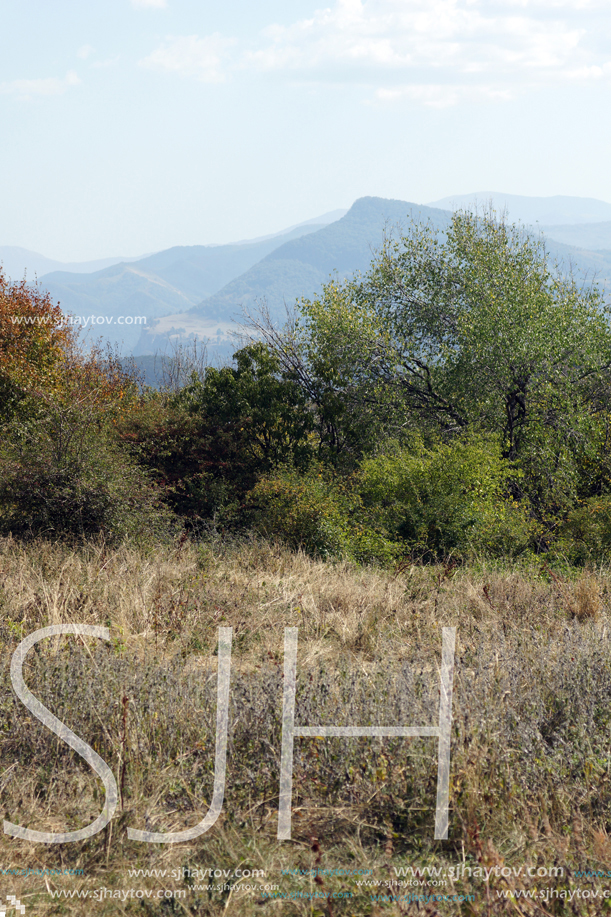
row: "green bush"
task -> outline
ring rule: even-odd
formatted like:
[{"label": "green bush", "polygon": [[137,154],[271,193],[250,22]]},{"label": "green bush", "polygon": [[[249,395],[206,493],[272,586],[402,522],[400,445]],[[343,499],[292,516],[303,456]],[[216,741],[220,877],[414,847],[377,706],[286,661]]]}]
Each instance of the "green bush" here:
[{"label": "green bush", "polygon": [[344,489],[319,465],[305,474],[299,475],[295,470],[287,468],[261,479],[249,494],[247,500],[249,520],[255,530],[267,537],[278,538],[296,549],[300,548],[312,555],[322,557],[342,557],[360,562],[388,563],[396,557],[401,548],[379,533],[363,524],[362,508],[358,495]]},{"label": "green bush", "polygon": [[551,547],[552,554],[557,554],[572,563],[582,565],[589,562],[608,563],[611,556],[611,495],[603,495],[587,499],[571,510],[560,527],[556,538]]},{"label": "green bush", "polygon": [[349,523],[347,507],[322,472],[314,472],[301,476],[293,469],[285,469],[261,479],[247,496],[247,509],[254,529],[265,536],[279,539],[296,549],[301,548],[310,554],[323,557],[349,555]]},{"label": "green bush", "polygon": [[96,411],[46,402],[38,405],[35,415],[20,422],[16,420],[4,428],[0,456],[0,532],[18,537],[38,536],[76,540],[100,534],[111,543],[124,539],[164,535],[170,530],[173,516],[160,503],[147,475],[114,440],[111,430],[106,427],[102,416]]},{"label": "green bush", "polygon": [[515,471],[501,456],[498,444],[492,439],[458,439],[426,448],[420,439],[414,438],[410,448],[396,447],[384,454],[364,460],[358,478],[359,491],[373,527],[392,540],[402,539],[413,553],[432,560],[451,555],[468,556],[477,553],[514,555],[527,549],[531,532],[526,513],[507,493],[508,484]]},{"label": "green bush", "polygon": [[501,456],[497,442],[489,439],[459,439],[427,448],[415,438],[410,449],[396,446],[385,454],[364,460],[357,475],[340,483],[319,467],[301,475],[290,468],[262,478],[250,492],[246,501],[249,519],[255,530],[268,537],[280,538],[291,546],[321,557],[342,556],[361,562],[389,563],[408,552],[428,560],[437,560],[451,555],[467,557],[477,554],[514,556],[528,550],[533,528],[523,508],[507,494],[508,483],[515,470]]},{"label": "green bush", "polygon": [[305,470],[315,451],[312,430],[312,415],[298,386],[282,375],[278,361],[262,344],[252,344],[234,353],[235,367],[207,368],[200,373],[194,372],[187,384],[172,393],[149,393],[142,398],[139,410],[120,425],[120,435],[133,456],[152,475],[163,491],[165,501],[191,531],[198,532],[212,523],[223,529],[240,527],[243,500],[261,476],[286,463]]},{"label": "green bush", "polygon": [[380,564],[384,566],[389,565],[396,561],[399,557],[405,553],[405,546],[399,541],[390,539],[380,532],[363,523],[357,524],[353,523],[350,532],[349,544],[350,554],[353,559],[360,563],[371,563]]}]

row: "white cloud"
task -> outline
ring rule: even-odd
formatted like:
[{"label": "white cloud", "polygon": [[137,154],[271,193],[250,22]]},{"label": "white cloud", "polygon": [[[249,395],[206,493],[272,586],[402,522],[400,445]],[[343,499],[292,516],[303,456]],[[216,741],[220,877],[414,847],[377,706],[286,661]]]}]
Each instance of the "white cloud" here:
[{"label": "white cloud", "polygon": [[584,10],[590,10],[603,9],[608,6],[607,0],[502,0],[503,6],[517,6],[527,9],[564,9],[569,11],[580,12]]},{"label": "white cloud", "polygon": [[19,79],[0,84],[0,94],[14,95],[23,100],[28,101],[35,97],[48,97],[62,94],[72,87],[79,85],[82,81],[74,71],[69,71],[63,79],[54,78],[26,79]]},{"label": "white cloud", "polygon": [[264,33],[270,41],[266,47],[249,54],[251,62],[263,69],[311,69],[323,64],[336,66],[347,63],[386,68],[437,67],[452,65],[463,70],[487,69],[492,65],[520,63],[524,66],[540,66],[561,65],[566,59],[567,53],[577,46],[584,31],[563,21],[538,21],[534,16],[520,15],[508,10],[500,15],[483,15],[480,3],[469,0],[339,0],[335,8],[317,11],[311,19],[302,20],[290,26],[272,26]]},{"label": "white cloud", "polygon": [[202,82],[215,83],[222,82],[225,78],[221,66],[229,47],[235,43],[233,39],[226,38],[217,33],[201,38],[197,36],[168,37],[162,45],[141,61],[139,65],[152,69],[193,77]]},{"label": "white cloud", "polygon": [[236,41],[219,35],[170,37],[139,64],[158,70],[174,73],[208,82],[221,82],[228,66],[302,81],[311,80],[320,83],[354,83],[363,86],[367,98],[381,104],[403,100],[438,108],[466,101],[508,100],[539,86],[555,86],[609,78],[608,49],[611,38],[611,22],[607,14],[608,0],[332,0],[332,5],[316,10],[311,16],[288,24],[270,24],[247,50],[235,51],[230,62],[228,50]]},{"label": "white cloud", "polygon": [[264,72],[281,72],[301,78],[365,83],[378,88],[377,99],[412,98],[426,104],[448,104],[447,99],[478,98],[511,98],[516,91],[547,83],[565,83],[586,68],[601,68],[609,55],[599,58],[611,35],[607,13],[608,0],[469,0],[336,0],[335,4],[289,25],[270,25],[262,34],[260,44],[243,55],[243,65]]},{"label": "white cloud", "polygon": [[567,72],[567,78],[576,81],[599,80],[605,78],[611,77],[611,60],[599,65],[586,66]]},{"label": "white cloud", "polygon": [[464,101],[509,101],[513,96],[510,90],[483,86],[436,84],[411,84],[402,86],[383,88],[377,90],[374,97],[382,102],[394,102],[405,99],[433,108],[446,108]]},{"label": "white cloud", "polygon": [[77,57],[85,61],[91,54],[95,52],[95,50],[90,44],[86,44],[81,46],[77,52]]},{"label": "white cloud", "polygon": [[131,0],[133,6],[138,9],[155,8],[166,8],[167,4],[166,0]]}]

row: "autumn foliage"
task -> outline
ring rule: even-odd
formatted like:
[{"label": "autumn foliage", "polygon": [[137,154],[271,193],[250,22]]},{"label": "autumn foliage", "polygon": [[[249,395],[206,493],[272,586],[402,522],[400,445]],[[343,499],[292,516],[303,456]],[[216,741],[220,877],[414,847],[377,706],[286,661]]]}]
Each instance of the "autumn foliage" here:
[{"label": "autumn foliage", "polygon": [[54,372],[74,348],[75,336],[73,328],[67,323],[59,305],[52,302],[49,294],[34,286],[28,285],[25,280],[15,284],[8,280],[0,267],[0,379],[3,385],[27,390],[34,386],[53,386]]},{"label": "autumn foliage", "polygon": [[0,272],[0,532],[22,537],[35,536],[80,538],[101,534],[108,540],[136,534],[146,518],[146,529],[164,528],[167,515],[158,502],[146,474],[117,446],[115,428],[138,403],[138,385],[133,373],[125,370],[118,356],[95,347],[84,353],[78,346],[77,336],[58,306],[35,286],[9,283]]},{"label": "autumn foliage", "polygon": [[49,294],[23,280],[19,283],[11,283],[0,270],[0,384],[4,417],[10,416],[10,406],[27,395],[33,403],[79,405],[88,410],[99,408],[116,413],[123,411],[135,390],[133,374],[124,370],[122,363],[116,356],[95,347],[85,354],[78,348],[78,335],[74,327],[69,324],[58,303],[53,303]]}]

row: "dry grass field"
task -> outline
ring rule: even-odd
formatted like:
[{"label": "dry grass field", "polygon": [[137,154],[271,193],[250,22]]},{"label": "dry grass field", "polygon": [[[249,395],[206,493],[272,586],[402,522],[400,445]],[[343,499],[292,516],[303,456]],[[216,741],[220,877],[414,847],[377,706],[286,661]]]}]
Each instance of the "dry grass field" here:
[{"label": "dry grass field", "polygon": [[[562,576],[545,568],[403,566],[394,571],[320,562],[261,541],[224,541],[109,550],[99,543],[75,549],[43,542],[24,546],[9,539],[0,543],[0,805],[4,819],[41,831],[75,831],[98,817],[104,788],[86,763],[24,709],[11,688],[8,665],[19,641],[38,628],[65,622],[109,626],[111,642],[70,636],[48,639],[29,654],[24,670],[26,683],[40,700],[101,755],[115,773],[120,803],[111,825],[87,841],[65,844],[34,844],[0,834],[1,893],[16,895],[31,915],[223,915],[227,917],[389,915],[603,914],[611,903],[591,895],[611,888],[611,715],[610,574],[602,570]],[[285,627],[299,627],[297,723],[343,725],[436,725],[442,626],[457,627],[448,840],[434,841],[437,760],[435,739],[306,738],[295,741],[292,840],[276,840]],[[166,832],[196,825],[209,809],[213,784],[216,710],[216,651],[219,627],[233,627],[227,782],[222,814],[209,832],[182,844],[147,844],[128,839],[127,827]],[[427,867],[441,870],[437,879],[416,876]],[[609,870],[609,878],[577,874]],[[265,874],[240,881],[240,871]],[[215,879],[201,871],[225,871]],[[409,901],[415,892],[430,900]]]}]

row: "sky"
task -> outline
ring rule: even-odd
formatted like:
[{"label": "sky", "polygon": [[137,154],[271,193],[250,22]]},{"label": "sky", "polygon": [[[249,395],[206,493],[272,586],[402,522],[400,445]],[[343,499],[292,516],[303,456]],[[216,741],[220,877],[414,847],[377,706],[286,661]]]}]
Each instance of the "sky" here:
[{"label": "sky", "polygon": [[224,243],[269,234],[371,195],[420,203],[484,189],[523,195],[575,195],[611,201],[611,21],[607,0],[333,0],[326,6],[316,0],[9,0],[0,0],[0,245],[20,246],[63,261],[144,254],[177,245]]}]

